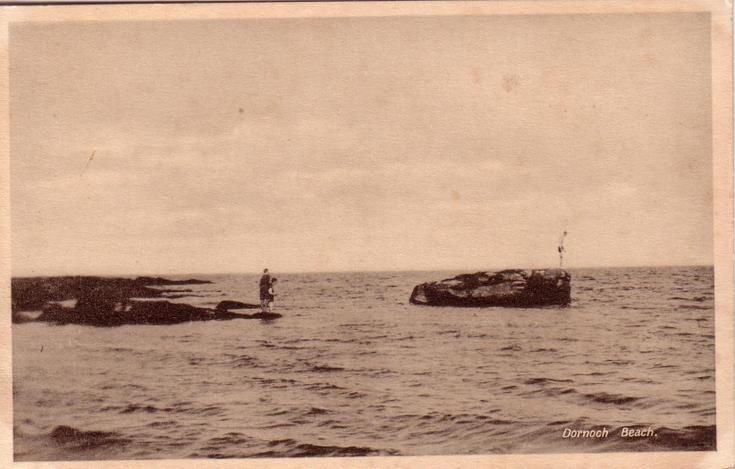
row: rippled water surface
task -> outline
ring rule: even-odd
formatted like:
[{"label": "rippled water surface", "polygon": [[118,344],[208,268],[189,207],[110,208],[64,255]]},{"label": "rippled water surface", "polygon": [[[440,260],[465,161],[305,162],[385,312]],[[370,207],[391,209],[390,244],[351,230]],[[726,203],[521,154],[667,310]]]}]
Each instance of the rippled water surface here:
[{"label": "rippled water surface", "polygon": [[[569,308],[513,309],[494,308],[474,309],[420,307],[407,303],[413,285],[450,276],[456,272],[420,273],[279,274],[278,310],[284,318],[268,322],[257,320],[212,321],[168,326],[129,326],[106,328],[38,323],[13,324],[15,460],[221,457],[472,454],[522,452],[713,449],[715,421],[713,275],[712,267],[571,270],[573,303]],[[223,299],[257,302],[257,275],[203,276],[214,284],[182,286],[194,295],[172,300],[211,308]],[[565,428],[591,429],[608,427],[611,437],[598,439],[561,438]],[[653,427],[656,437],[627,439],[618,437],[621,426]]]}]

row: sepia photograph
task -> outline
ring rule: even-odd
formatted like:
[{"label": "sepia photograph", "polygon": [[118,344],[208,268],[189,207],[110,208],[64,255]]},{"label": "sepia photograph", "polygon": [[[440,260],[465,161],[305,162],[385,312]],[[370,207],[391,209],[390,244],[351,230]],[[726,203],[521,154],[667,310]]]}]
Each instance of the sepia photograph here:
[{"label": "sepia photograph", "polygon": [[715,98],[730,93],[731,73],[717,66],[730,61],[731,25],[716,22],[710,2],[640,11],[595,9],[554,9],[555,2],[373,2],[358,4],[297,4],[67,7],[3,9],[7,75],[6,146],[6,313],[9,459],[18,462],[244,459],[310,461],[341,458],[391,468],[408,457],[469,456],[531,455],[688,453],[691,462],[732,451],[731,401],[732,397],[732,220],[731,105]]}]

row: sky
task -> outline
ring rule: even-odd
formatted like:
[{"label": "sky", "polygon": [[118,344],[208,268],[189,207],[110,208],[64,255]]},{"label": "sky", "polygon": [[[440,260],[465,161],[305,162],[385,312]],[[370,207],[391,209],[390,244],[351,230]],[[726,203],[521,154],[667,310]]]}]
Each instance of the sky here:
[{"label": "sky", "polygon": [[12,24],[10,34],[11,259],[13,275],[257,272],[267,266],[274,272],[528,268],[558,266],[557,244],[562,231],[567,229],[565,267],[712,264],[712,172],[709,19],[705,14],[675,14],[283,19]]}]

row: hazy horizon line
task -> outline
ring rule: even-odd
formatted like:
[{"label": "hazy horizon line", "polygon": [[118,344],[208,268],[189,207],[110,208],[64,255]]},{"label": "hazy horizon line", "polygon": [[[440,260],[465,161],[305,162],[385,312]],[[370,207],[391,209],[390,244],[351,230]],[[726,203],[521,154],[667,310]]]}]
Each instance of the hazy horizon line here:
[{"label": "hazy horizon line", "polygon": [[[392,269],[336,270],[326,270],[322,271],[312,270],[281,271],[269,269],[271,274],[286,275],[317,274],[371,273],[378,273],[447,272],[462,271],[473,272],[489,272],[507,270],[545,270],[558,269],[561,267],[502,267],[484,268],[479,267],[471,268],[450,268],[446,267],[430,269]],[[256,271],[238,271],[202,272],[134,273],[66,273],[19,275],[10,274],[11,279],[18,278],[70,277],[108,277],[112,278],[139,277],[181,277],[185,276],[193,278],[200,276],[241,275],[261,275],[262,270]],[[714,267],[714,263],[703,263],[701,264],[652,264],[618,265],[580,266],[562,267],[560,268],[565,270],[602,269],[643,268],[705,267]]]}]

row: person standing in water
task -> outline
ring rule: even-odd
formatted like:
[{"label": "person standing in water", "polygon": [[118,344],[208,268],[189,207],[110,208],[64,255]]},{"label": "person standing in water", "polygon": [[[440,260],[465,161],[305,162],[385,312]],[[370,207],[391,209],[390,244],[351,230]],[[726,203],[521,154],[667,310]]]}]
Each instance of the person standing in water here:
[{"label": "person standing in water", "polygon": [[271,279],[268,268],[265,268],[259,282],[259,293],[261,308],[261,312],[266,312],[268,308],[269,296],[269,291],[271,288]]},{"label": "person standing in water", "polygon": [[273,277],[271,281],[270,286],[268,290],[267,308],[267,312],[272,312],[272,310],[276,294],[274,288],[277,281],[277,278]]}]

